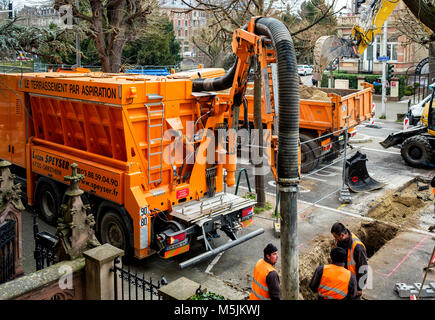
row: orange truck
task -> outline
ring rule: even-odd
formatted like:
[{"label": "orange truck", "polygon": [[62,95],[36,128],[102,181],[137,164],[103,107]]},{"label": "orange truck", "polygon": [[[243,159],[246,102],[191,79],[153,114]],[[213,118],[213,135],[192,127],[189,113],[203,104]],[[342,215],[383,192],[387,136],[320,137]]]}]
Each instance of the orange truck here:
[{"label": "orange truck", "polygon": [[[232,170],[227,163],[197,161],[211,145],[213,154],[222,146],[213,144],[200,129],[203,124],[212,131],[223,122],[227,103],[214,103],[215,94],[192,92],[191,80],[123,74],[112,74],[57,72],[0,75],[0,136],[3,142],[0,148],[0,158],[12,162],[14,173],[26,179],[27,203],[35,207],[48,222],[55,223],[66,186],[64,177],[71,173],[71,163],[78,163],[78,171],[85,176],[80,184],[95,215],[97,233],[102,242],[108,242],[129,252],[139,259],[157,252],[165,259],[189,251],[192,238],[203,238],[207,249],[211,249],[210,238],[216,237],[218,228],[238,244],[265,231],[261,229],[239,238],[236,233],[252,221],[254,201],[223,192],[223,169]],[[195,161],[186,161],[186,157],[171,157],[174,147],[179,147],[184,155],[194,150]],[[199,71],[204,77],[213,70],[204,69]],[[188,125],[193,126],[190,137]]]},{"label": "orange truck", "polygon": [[[343,89],[319,88],[318,89],[328,94],[330,101],[320,100],[300,99],[299,126],[299,135],[301,143],[308,142],[301,145],[301,173],[307,173],[313,170],[320,164],[323,159],[332,159],[338,155],[338,151],[344,149],[344,128],[349,127],[349,138],[356,134],[355,126],[366,120],[371,119],[374,115],[372,111],[373,101],[373,85],[366,83],[362,83],[363,90]],[[277,141],[276,134],[274,130],[276,122],[276,114],[274,106],[276,102],[273,95],[273,86],[272,77],[270,77],[269,84],[270,87],[266,90],[267,94],[262,94],[262,118],[263,128],[269,130],[273,133],[272,138],[272,146],[276,148]],[[244,121],[249,121],[249,127],[254,128],[254,96],[246,93],[244,106],[247,108],[247,120],[245,120],[245,112],[240,110],[239,119],[241,126],[245,126]],[[229,98],[229,93],[219,93],[219,96],[226,102]],[[251,83],[248,87],[254,87]],[[225,116],[230,117],[229,112]],[[267,95],[271,98],[266,99]],[[348,117],[348,123],[345,122]]]}]

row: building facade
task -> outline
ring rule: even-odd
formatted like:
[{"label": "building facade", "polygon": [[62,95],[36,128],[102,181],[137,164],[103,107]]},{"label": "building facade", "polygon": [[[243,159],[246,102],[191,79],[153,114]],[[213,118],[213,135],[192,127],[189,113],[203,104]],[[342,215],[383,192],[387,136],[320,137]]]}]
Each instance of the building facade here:
[{"label": "building facade", "polygon": [[[387,33],[387,55],[391,58],[388,62],[394,64],[394,72],[397,74],[406,74],[408,70],[420,62],[420,61],[428,56],[428,50],[419,44],[410,42],[408,38],[399,31],[400,26],[397,22],[395,18],[398,14],[403,14],[407,7],[401,2],[387,20],[388,24]],[[376,36],[374,42],[365,51],[359,59],[355,59],[343,58],[340,62],[339,69],[353,73],[369,73],[382,74],[382,62],[378,60],[382,52],[381,48],[382,44],[382,32]],[[338,23],[337,25],[339,37],[350,37],[353,26],[359,22],[360,14],[346,14],[338,17]]]},{"label": "building facade", "polygon": [[17,12],[17,16],[19,19],[17,22],[17,24],[25,26],[45,27],[49,27],[51,23],[59,26],[64,24],[60,16],[59,12],[55,10],[52,6],[42,6],[38,7],[32,6],[25,6],[21,10]]},{"label": "building facade", "polygon": [[207,27],[207,22],[209,18],[209,13],[199,10],[191,9],[198,4],[193,0],[186,0],[184,1],[190,5],[187,5],[180,0],[160,0],[160,9],[165,12],[173,23],[176,40],[181,44],[181,51],[183,58],[182,64],[188,66],[197,64],[202,62],[203,58],[203,54],[197,49],[192,40],[193,37],[198,36],[201,31],[201,29]]}]

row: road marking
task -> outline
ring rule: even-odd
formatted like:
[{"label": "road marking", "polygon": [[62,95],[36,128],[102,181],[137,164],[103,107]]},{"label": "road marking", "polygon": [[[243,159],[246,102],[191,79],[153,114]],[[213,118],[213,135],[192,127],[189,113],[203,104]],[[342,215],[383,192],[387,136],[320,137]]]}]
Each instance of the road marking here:
[{"label": "road marking", "polygon": [[311,176],[302,176],[301,179],[310,179],[322,182],[325,182],[326,184],[327,180],[313,177]]},{"label": "road marking", "polygon": [[[217,262],[218,262],[225,251],[224,251],[220,253],[212,260],[212,261],[208,266],[205,271],[205,273],[212,275],[211,269],[212,269]],[[227,241],[227,243],[232,241],[231,239]]]},{"label": "road marking", "polygon": [[423,244],[423,242],[431,235],[427,235],[419,241],[402,259],[393,269],[390,273],[387,274],[379,272],[375,272],[386,277],[390,277],[400,266],[402,264],[407,260],[413,251],[414,251]]},{"label": "road marking", "polygon": [[340,210],[346,206],[348,205],[345,203],[341,205],[336,209],[339,210]]},{"label": "road marking", "polygon": [[400,152],[396,152],[384,150],[371,148],[364,147],[361,149],[365,150],[379,152],[387,153],[391,154],[395,154],[399,155],[401,154]]},{"label": "road marking", "polygon": [[315,174],[320,176],[323,177],[329,177],[336,176],[337,174],[336,172],[332,172],[326,169],[324,169],[320,171],[315,173]]}]

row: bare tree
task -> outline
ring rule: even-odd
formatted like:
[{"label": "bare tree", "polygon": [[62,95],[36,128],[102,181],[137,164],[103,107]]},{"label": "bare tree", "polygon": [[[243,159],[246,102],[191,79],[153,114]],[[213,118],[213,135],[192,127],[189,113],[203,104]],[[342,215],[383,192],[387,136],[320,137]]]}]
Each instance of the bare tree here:
[{"label": "bare tree", "polygon": [[95,40],[96,45],[101,63],[103,72],[115,72],[120,72],[122,52],[125,45],[129,40],[136,39],[140,34],[140,30],[146,26],[147,21],[147,17],[158,5],[157,0],[81,0],[78,9],[75,5],[75,0],[54,0],[54,6],[56,10],[63,5],[68,5],[72,7],[73,16],[81,21],[80,26],[87,35]]},{"label": "bare tree", "polygon": [[417,1],[413,0],[402,0],[407,6],[412,14],[428,28],[429,32],[425,38],[421,39],[420,43],[428,46],[429,52],[429,77],[430,81],[435,80],[435,0],[421,0]]}]

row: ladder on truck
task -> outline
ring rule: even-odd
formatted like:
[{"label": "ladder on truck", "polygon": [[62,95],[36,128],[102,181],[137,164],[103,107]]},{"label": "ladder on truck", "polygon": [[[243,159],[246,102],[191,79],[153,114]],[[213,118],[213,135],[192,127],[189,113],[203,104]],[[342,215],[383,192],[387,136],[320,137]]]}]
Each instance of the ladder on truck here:
[{"label": "ladder on truck", "polygon": [[[148,172],[148,183],[150,184],[155,183],[159,184],[162,180],[163,158],[163,129],[164,115],[165,107],[162,101],[163,97],[159,95],[155,94],[147,95],[149,101],[145,105],[147,111],[148,125]],[[159,133],[156,137],[155,132],[153,138],[152,134],[156,131],[151,128],[160,128]],[[151,175],[157,173],[158,173],[158,178],[151,181]],[[156,157],[160,159],[157,161],[158,165],[151,166],[151,163],[156,163],[156,161],[152,162]],[[153,149],[157,149],[159,151],[154,151]]]}]

